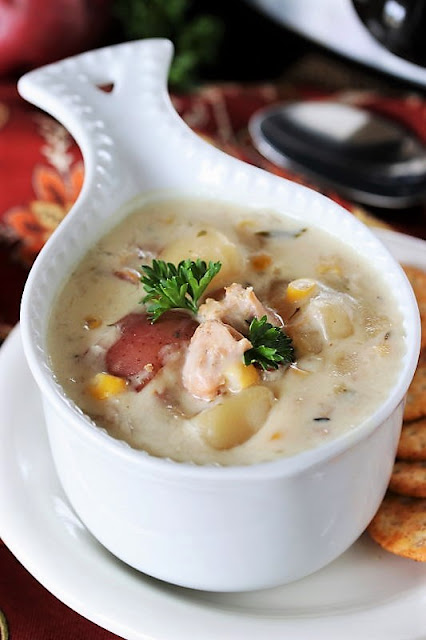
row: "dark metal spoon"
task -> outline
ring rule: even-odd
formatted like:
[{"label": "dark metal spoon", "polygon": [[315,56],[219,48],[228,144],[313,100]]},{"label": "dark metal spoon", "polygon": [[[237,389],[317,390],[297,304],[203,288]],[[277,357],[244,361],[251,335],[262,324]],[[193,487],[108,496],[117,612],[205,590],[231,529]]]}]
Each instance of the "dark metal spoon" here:
[{"label": "dark metal spoon", "polygon": [[353,200],[377,207],[392,208],[409,207],[426,199],[426,147],[410,131],[391,120],[360,108],[336,102],[322,101],[292,102],[259,111],[249,121],[249,130],[254,144],[261,154],[276,164],[296,171],[314,180],[319,184],[332,189]]}]

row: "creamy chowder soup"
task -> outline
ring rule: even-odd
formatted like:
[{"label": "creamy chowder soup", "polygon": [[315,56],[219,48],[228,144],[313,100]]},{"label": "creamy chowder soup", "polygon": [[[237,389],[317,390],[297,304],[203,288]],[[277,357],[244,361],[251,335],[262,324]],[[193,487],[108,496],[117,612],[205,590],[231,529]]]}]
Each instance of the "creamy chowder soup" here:
[{"label": "creamy chowder soup", "polygon": [[[91,249],[66,282],[55,303],[49,326],[49,345],[53,370],[60,384],[80,408],[111,435],[153,455],[202,464],[250,464],[290,455],[318,446],[354,428],[385,399],[395,379],[404,348],[403,330],[394,300],[377,273],[354,252],[325,233],[267,210],[247,210],[219,202],[181,199],[151,203],[132,214]],[[153,300],[147,300],[149,267],[189,260],[198,265],[197,258],[219,268],[192,309],[168,309],[153,322]],[[178,285],[173,287],[187,302],[189,294]]]}]

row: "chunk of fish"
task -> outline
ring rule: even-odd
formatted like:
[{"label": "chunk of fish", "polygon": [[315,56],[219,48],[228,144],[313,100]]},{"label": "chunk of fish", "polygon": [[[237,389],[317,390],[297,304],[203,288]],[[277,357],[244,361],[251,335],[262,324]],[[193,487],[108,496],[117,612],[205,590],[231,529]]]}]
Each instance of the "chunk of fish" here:
[{"label": "chunk of fish", "polygon": [[202,323],[208,320],[217,320],[230,325],[243,334],[247,332],[248,324],[254,317],[261,318],[266,315],[268,322],[275,326],[282,326],[283,322],[279,316],[260,301],[255,294],[252,287],[244,287],[238,283],[234,283],[225,289],[225,295],[221,300],[217,300],[209,298],[200,307],[198,311],[198,320]]},{"label": "chunk of fish", "polygon": [[182,379],[184,387],[194,396],[206,401],[211,401],[221,392],[226,390],[227,384],[226,371],[236,362],[241,362],[244,352],[251,348],[251,342],[231,326],[215,319],[204,321],[199,325],[191,339],[187,352],[182,372]]}]

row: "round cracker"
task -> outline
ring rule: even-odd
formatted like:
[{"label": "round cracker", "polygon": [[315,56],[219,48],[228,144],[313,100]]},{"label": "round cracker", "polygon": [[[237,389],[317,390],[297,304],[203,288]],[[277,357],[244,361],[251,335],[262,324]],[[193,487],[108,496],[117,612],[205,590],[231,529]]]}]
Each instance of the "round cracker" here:
[{"label": "round cracker", "polygon": [[421,498],[426,498],[426,461],[416,462],[397,461],[394,466],[389,485],[389,488],[397,494]]},{"label": "round cracker", "polygon": [[397,458],[400,459],[410,461],[426,461],[426,418],[422,418],[419,420],[404,424],[402,429],[397,451]]},{"label": "round cracker", "polygon": [[370,535],[381,547],[394,554],[426,563],[426,499],[407,497],[388,492],[385,497],[378,511],[367,529]]},{"label": "round cracker", "polygon": [[404,413],[404,421],[412,421],[426,416],[426,359],[423,358],[418,365],[412,381],[408,390],[406,403]]},{"label": "round cracker", "polygon": [[418,304],[421,320],[421,329],[422,333],[421,338],[421,348],[426,350],[426,272],[414,266],[403,265],[403,268],[409,280],[414,292]]}]

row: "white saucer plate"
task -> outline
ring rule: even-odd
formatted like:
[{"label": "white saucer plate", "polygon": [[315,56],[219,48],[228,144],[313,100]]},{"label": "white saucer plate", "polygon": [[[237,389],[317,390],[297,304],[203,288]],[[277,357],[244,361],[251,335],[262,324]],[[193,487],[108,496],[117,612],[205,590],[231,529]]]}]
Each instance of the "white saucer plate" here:
[{"label": "white saucer plate", "polygon": [[[128,640],[216,640],[220,639],[239,640],[281,639],[355,640],[370,638],[376,640],[419,640],[426,637],[426,565],[386,553],[365,534],[343,555],[326,568],[309,577],[292,584],[264,591],[226,594],[195,591],[166,584],[133,570],[115,558],[92,537],[72,510],[60,486],[53,464],[45,431],[40,396],[25,361],[19,331],[16,327],[0,352],[0,536],[24,567],[43,585],[68,606],[90,620]],[[426,269],[426,242],[398,233],[379,230],[378,234],[396,258],[402,262]]]}]

